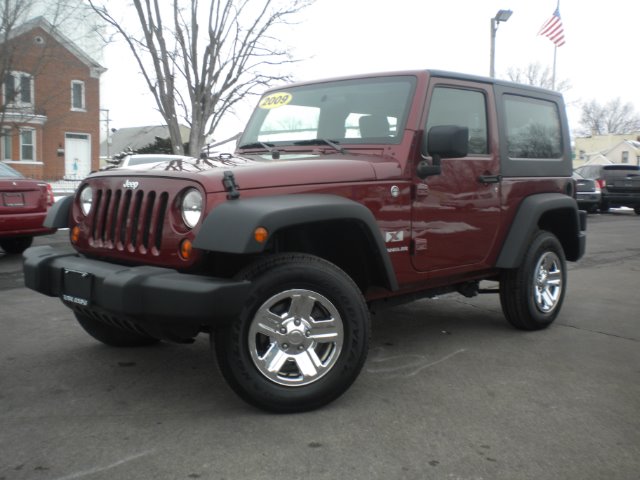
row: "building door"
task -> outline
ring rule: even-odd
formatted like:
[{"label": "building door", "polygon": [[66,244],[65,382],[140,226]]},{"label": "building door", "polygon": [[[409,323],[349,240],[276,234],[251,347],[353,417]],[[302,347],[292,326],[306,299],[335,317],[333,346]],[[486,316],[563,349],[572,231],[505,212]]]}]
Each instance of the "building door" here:
[{"label": "building door", "polygon": [[89,134],[65,133],[65,178],[78,180],[85,178],[91,171],[91,140]]}]

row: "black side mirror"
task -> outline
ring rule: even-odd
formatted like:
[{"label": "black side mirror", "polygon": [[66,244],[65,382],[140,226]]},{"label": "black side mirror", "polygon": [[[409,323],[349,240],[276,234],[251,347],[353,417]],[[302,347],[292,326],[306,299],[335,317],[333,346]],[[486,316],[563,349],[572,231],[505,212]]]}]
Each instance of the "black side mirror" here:
[{"label": "black side mirror", "polygon": [[440,158],[460,158],[468,155],[468,128],[454,125],[432,126],[427,135],[423,134],[422,141],[421,151],[423,158],[427,155],[431,156],[433,160],[431,165],[425,161],[420,162],[417,169],[417,176],[423,179],[429,176],[436,175],[441,173],[440,164]]},{"label": "black side mirror", "polygon": [[427,144],[423,146],[424,150],[431,156],[437,155],[441,158],[460,158],[468,155],[468,141],[469,135],[468,128],[452,125],[445,125],[441,126],[435,126],[430,129],[426,138]]}]

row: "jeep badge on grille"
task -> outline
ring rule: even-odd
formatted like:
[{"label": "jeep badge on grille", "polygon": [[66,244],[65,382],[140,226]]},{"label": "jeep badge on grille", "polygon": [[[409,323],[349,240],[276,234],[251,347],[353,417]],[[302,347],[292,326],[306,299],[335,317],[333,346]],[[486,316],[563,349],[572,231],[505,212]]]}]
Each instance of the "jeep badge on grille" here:
[{"label": "jeep badge on grille", "polygon": [[123,188],[127,189],[131,189],[134,190],[138,188],[139,184],[139,182],[135,181],[130,181],[128,178],[123,184]]}]

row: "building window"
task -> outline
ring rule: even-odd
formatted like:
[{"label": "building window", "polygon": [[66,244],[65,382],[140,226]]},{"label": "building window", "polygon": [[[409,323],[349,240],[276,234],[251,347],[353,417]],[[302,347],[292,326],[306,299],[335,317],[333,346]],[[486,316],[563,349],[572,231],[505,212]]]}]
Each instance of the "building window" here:
[{"label": "building window", "polygon": [[629,161],[629,152],[627,151],[623,151],[622,154],[622,158],[621,163],[628,163]]},{"label": "building window", "polygon": [[35,131],[31,129],[25,129],[20,131],[20,142],[21,160],[28,161],[35,161]]},{"label": "building window", "polygon": [[6,74],[3,86],[4,101],[7,106],[16,107],[28,107],[33,106],[33,99],[34,95],[33,88],[33,77],[27,73],[19,72],[11,72]]},{"label": "building window", "polygon": [[86,107],[85,104],[85,86],[84,82],[76,80],[71,81],[71,110],[78,111],[84,111]]},{"label": "building window", "polygon": [[2,128],[0,140],[1,140],[1,146],[0,144],[2,158],[0,160],[12,160],[12,155],[13,151],[12,146],[11,128]]}]

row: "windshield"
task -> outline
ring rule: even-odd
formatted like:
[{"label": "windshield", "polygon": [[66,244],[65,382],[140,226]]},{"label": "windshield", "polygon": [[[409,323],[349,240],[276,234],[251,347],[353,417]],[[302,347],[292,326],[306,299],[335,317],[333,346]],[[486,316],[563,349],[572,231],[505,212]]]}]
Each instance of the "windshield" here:
[{"label": "windshield", "polygon": [[24,178],[24,176],[20,173],[2,162],[0,162],[0,178]]},{"label": "windshield", "polygon": [[127,162],[129,166],[145,164],[150,163],[156,163],[178,159],[182,159],[182,157],[174,156],[161,156],[163,155],[155,156],[136,156],[134,155],[129,158],[128,162]]},{"label": "windshield", "polygon": [[239,143],[240,148],[260,148],[260,142],[272,146],[278,145],[313,144],[308,142],[315,140],[354,144],[395,144],[400,143],[416,82],[415,76],[398,76],[338,81],[288,88],[265,95],[260,101]]}]

